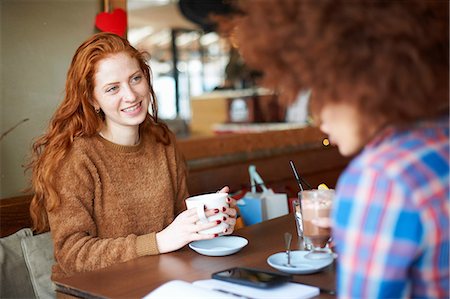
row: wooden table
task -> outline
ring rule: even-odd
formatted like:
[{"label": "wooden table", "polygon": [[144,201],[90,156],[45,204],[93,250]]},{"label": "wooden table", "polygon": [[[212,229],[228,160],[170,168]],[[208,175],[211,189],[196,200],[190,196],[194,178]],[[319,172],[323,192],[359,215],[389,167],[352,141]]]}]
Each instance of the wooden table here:
[{"label": "wooden table", "polygon": [[[64,297],[65,294],[84,298],[141,298],[162,284],[171,280],[178,279],[191,282],[203,279],[210,279],[211,273],[235,266],[243,266],[276,271],[267,264],[266,259],[271,255],[277,252],[284,251],[284,232],[291,232],[294,236],[292,249],[297,248],[298,241],[293,213],[284,216],[238,230],[233,234],[247,238],[250,243],[240,251],[230,256],[218,257],[203,256],[193,251],[187,246],[175,252],[154,256],[143,257],[95,271],[78,274],[68,278],[59,279],[55,281],[57,288],[58,297]],[[335,265],[333,264],[321,272],[307,275],[294,275],[294,281],[316,286],[330,290],[335,290]],[[316,298],[335,298],[328,294],[322,293]]]}]

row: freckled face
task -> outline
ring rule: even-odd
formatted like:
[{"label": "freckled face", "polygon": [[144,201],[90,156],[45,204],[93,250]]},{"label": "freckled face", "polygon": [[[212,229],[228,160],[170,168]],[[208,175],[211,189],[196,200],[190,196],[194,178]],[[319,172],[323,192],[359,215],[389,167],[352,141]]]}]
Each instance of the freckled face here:
[{"label": "freckled face", "polygon": [[324,106],[321,111],[320,114],[321,123],[320,128],[323,132],[329,136],[330,143],[337,145],[340,153],[344,156],[349,156],[355,154],[364,147],[367,140],[364,136],[371,136],[372,128],[363,128],[362,125],[360,113],[352,106],[346,104],[330,103]]},{"label": "freckled face", "polygon": [[137,130],[145,118],[148,110],[150,99],[149,86],[146,78],[140,68],[137,60],[131,57],[124,52],[111,55],[99,61],[97,67],[97,71],[94,77],[95,82],[94,95],[96,102],[105,114],[105,119],[106,127],[113,132],[125,129],[132,129]]}]

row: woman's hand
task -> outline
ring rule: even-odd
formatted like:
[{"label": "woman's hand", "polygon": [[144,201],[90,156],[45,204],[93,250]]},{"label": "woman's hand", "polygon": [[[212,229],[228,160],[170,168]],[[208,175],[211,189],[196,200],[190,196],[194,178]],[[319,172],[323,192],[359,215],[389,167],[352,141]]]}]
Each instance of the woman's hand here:
[{"label": "woman's hand", "polygon": [[[214,227],[221,223],[222,219],[215,222],[199,222],[199,217],[197,213],[197,209],[193,208],[180,213],[169,226],[156,234],[156,238],[159,252],[164,253],[177,250],[189,243],[193,241],[208,239],[211,239],[218,236],[215,234],[198,234],[199,231]],[[218,213],[218,210],[207,210],[204,214],[208,217]]]},{"label": "woman's hand", "polygon": [[[183,212],[178,215],[171,224],[161,231],[156,234],[156,238],[159,252],[164,253],[178,250],[190,242],[200,240],[211,239],[218,236],[217,234],[199,234],[200,231],[212,228],[218,225],[223,221],[227,223],[230,226],[222,232],[225,235],[229,235],[234,231],[234,227],[236,223],[236,218],[237,212],[235,208],[236,201],[228,196],[227,201],[229,208],[224,207],[222,211],[225,215],[222,220],[218,220],[215,222],[208,222],[204,223],[200,221],[196,208],[190,209]],[[219,212],[217,209],[205,210],[206,217],[209,217]],[[226,186],[217,192],[224,193],[228,193],[230,187]]]},{"label": "woman's hand", "polygon": [[[224,235],[228,235],[233,233],[236,222],[236,220],[237,212],[235,208],[236,204],[236,200],[235,200],[230,197],[227,198],[227,203],[229,204],[229,208],[223,208],[222,212],[228,216],[224,216],[224,221],[230,226],[222,232]],[[217,192],[222,193],[229,193],[229,188],[230,187],[226,186],[219,191]]]}]

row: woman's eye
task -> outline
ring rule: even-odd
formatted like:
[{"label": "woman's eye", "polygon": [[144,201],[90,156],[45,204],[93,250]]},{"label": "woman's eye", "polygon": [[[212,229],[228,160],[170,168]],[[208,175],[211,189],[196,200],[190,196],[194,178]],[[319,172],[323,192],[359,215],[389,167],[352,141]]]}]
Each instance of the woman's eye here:
[{"label": "woman's eye", "polygon": [[133,82],[131,83],[137,83],[141,81],[142,77],[142,75],[137,75],[133,77],[131,81]]},{"label": "woman's eye", "polygon": [[111,87],[110,87],[106,89],[106,93],[110,93],[118,90],[118,86],[113,86]]}]

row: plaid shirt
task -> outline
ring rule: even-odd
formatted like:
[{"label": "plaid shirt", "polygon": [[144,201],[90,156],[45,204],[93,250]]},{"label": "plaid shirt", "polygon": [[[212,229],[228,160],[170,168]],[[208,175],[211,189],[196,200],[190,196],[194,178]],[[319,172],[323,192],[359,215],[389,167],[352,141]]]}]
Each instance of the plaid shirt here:
[{"label": "plaid shirt", "polygon": [[419,123],[408,129],[401,130],[391,127],[386,129],[367,145],[364,149],[350,164],[339,179],[336,189],[336,200],[333,215],[333,235],[338,255],[338,294],[340,298],[449,298],[449,218],[450,210],[449,187],[449,117],[437,121]]}]

